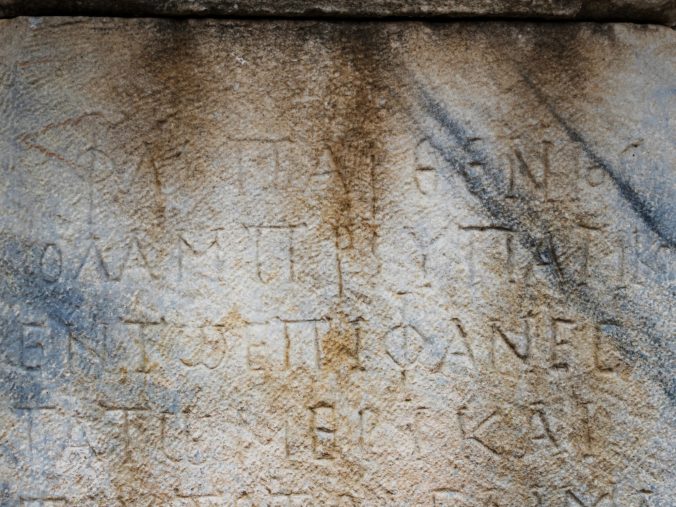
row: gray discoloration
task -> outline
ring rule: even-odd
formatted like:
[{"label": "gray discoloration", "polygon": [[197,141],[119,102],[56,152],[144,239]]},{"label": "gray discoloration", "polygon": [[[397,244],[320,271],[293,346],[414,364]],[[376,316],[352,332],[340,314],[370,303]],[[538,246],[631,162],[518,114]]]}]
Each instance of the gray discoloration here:
[{"label": "gray discoloration", "polygon": [[[506,182],[502,171],[492,162],[488,153],[473,146],[476,136],[449,116],[441,104],[424,89],[419,90],[423,110],[439,124],[446,136],[440,137],[428,132],[434,148],[439,151],[451,171],[447,176],[460,175],[471,193],[477,197],[488,212],[501,227],[517,233],[520,241],[533,257],[534,261],[545,266],[551,280],[564,297],[575,299],[583,311],[597,322],[622,322],[612,337],[630,361],[641,361],[646,372],[660,381],[671,400],[676,399],[676,384],[672,374],[675,362],[671,341],[673,335],[660,333],[658,322],[652,321],[644,306],[639,301],[621,300],[609,307],[603,295],[590,290],[572,273],[568,272],[561,266],[555,246],[571,240],[556,236],[557,226],[548,220],[547,216],[529,204],[530,197],[522,194],[516,202],[505,199]],[[574,129],[562,120],[558,114],[547,104],[548,109],[562,125],[573,142],[578,143],[589,158],[603,167],[610,175],[619,192],[651,230],[672,249],[673,244],[670,238],[665,238],[639,194],[624,182],[620,181],[612,168],[596,154]],[[478,165],[482,168],[480,172],[471,170]],[[647,344],[650,352],[644,351]]]},{"label": "gray discoloration", "polygon": [[647,201],[645,197],[635,190],[618,172],[611,164],[595,151],[594,147],[590,145],[589,141],[565,119],[561,115],[556,109],[551,102],[547,100],[527,76],[524,76],[524,80],[533,91],[536,96],[542,101],[549,112],[556,118],[572,141],[579,144],[592,162],[602,168],[610,178],[620,193],[636,213],[655,234],[671,248],[676,248],[676,220],[672,217],[666,215],[659,207],[660,203]]}]

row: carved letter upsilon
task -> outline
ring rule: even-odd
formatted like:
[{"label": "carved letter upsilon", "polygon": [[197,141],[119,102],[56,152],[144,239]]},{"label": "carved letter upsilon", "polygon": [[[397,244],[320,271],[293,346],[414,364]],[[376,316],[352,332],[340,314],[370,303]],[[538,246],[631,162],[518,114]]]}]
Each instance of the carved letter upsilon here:
[{"label": "carved letter upsilon", "polygon": [[227,347],[224,328],[221,326],[205,326],[203,327],[183,327],[177,328],[175,338],[180,348],[179,360],[184,365],[190,368],[202,366],[208,369],[216,369],[222,362],[226,353]]},{"label": "carved letter upsilon", "polygon": [[256,256],[256,276],[263,284],[269,284],[274,282],[291,281],[295,280],[294,230],[305,225],[291,225],[245,225],[244,227],[252,233],[255,240]]}]

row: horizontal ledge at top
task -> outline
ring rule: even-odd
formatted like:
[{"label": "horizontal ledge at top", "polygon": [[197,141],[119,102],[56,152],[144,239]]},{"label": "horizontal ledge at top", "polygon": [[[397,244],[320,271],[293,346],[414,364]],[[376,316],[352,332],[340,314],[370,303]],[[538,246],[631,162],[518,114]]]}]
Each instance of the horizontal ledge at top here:
[{"label": "horizontal ledge at top", "polygon": [[445,19],[469,17],[505,17],[558,20],[588,20],[660,23],[672,26],[676,23],[676,0],[113,0],[0,0],[0,17],[59,15],[155,17],[209,17],[232,16],[272,17],[339,18],[436,18]]}]

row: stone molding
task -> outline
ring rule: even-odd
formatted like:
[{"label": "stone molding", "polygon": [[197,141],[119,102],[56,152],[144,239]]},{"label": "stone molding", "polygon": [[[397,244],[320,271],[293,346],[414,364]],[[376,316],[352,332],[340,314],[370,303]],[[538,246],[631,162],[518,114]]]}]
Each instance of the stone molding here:
[{"label": "stone molding", "polygon": [[0,0],[0,17],[60,15],[154,17],[212,17],[231,16],[254,17],[354,18],[435,18],[440,19],[463,18],[517,18],[559,20],[586,20],[659,23],[673,26],[676,21],[676,8],[672,0],[368,0],[364,1],[352,0],[121,0],[112,2],[101,0]]}]

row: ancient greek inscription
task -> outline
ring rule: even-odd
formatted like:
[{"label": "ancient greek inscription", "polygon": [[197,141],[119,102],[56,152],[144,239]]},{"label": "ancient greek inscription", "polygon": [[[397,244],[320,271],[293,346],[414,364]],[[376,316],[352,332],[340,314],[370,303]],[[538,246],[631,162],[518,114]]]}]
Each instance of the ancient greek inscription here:
[{"label": "ancient greek inscription", "polygon": [[4,19],[0,42],[0,506],[268,506],[641,507],[670,505],[674,489],[673,366],[674,290],[673,175],[673,32],[664,27],[626,24],[489,22],[435,23],[238,19],[64,18]]}]

